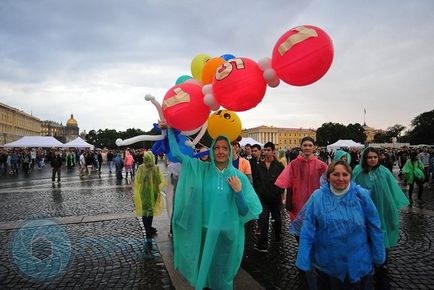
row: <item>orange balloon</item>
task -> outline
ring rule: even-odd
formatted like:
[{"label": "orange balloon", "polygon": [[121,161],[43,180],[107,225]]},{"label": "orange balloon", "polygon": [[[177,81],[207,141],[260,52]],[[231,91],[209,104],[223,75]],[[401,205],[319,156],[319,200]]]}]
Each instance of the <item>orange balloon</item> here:
[{"label": "orange balloon", "polygon": [[203,85],[212,83],[212,81],[218,67],[225,63],[224,59],[220,57],[216,57],[208,60],[204,66],[202,72],[202,81]]}]

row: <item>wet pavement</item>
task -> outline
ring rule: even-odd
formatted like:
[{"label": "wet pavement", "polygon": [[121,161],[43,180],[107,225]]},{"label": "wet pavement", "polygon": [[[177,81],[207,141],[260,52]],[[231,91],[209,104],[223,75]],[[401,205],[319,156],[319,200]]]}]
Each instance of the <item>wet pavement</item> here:
[{"label": "wet pavement", "polygon": [[[106,166],[100,175],[96,173],[80,178],[77,170],[63,170],[61,184],[51,184],[51,169],[34,170],[29,177],[0,177],[0,289],[34,288],[51,289],[68,288],[75,289],[118,288],[147,289],[175,289],[174,283],[167,269],[172,266],[164,264],[158,242],[166,233],[161,231],[157,239],[150,241],[145,241],[141,221],[134,217],[131,187],[131,182],[117,181],[114,174],[108,174]],[[389,252],[389,273],[393,289],[434,289],[434,261],[433,244],[434,222],[434,189],[426,189],[423,196],[424,202],[415,201],[413,207],[401,211],[401,237],[398,246]],[[246,226],[246,249],[241,267],[266,289],[307,289],[294,265],[297,246],[295,239],[284,230],[283,242],[279,244],[269,244],[268,253],[259,253],[252,248],[256,240],[252,222]],[[284,213],[283,227],[287,229],[289,221]],[[163,218],[160,223],[168,220]]]},{"label": "wet pavement", "polygon": [[103,173],[80,178],[77,170],[62,170],[61,184],[51,182],[51,168],[32,171],[31,176],[0,177],[0,289],[105,289],[175,289],[164,264],[155,240],[145,240],[141,222],[133,214],[131,184],[125,180],[117,181],[113,174]]}]

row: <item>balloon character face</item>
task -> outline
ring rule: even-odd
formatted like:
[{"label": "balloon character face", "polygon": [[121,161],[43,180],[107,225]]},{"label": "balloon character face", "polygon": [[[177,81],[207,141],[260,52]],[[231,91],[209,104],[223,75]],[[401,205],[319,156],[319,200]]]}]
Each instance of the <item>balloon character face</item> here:
[{"label": "balloon character face", "polygon": [[272,67],[276,72],[278,77],[285,82],[291,85],[298,86],[303,86],[311,84],[318,80],[327,72],[331,65],[334,53],[332,41],[326,32],[315,26],[306,25],[291,29],[279,38],[273,50],[272,61]]},{"label": "balloon character face", "polygon": [[218,110],[209,116],[208,121],[208,127],[207,129],[210,136],[214,139],[220,135],[224,135],[228,137],[232,141],[236,140],[240,136],[241,132],[241,127],[242,127],[240,119],[237,114],[231,111],[227,110]]},{"label": "balloon character face", "polygon": [[226,62],[218,68],[213,81],[212,86],[215,98],[220,105],[229,110],[236,111],[245,111],[255,107],[264,97],[266,89],[266,82],[263,77],[263,71],[260,69],[258,64],[252,60],[247,58],[235,58]]},{"label": "balloon character face", "polygon": [[203,101],[203,96],[201,87],[193,84],[186,83],[182,83],[171,88],[165,95],[162,106],[163,114],[168,124],[173,128],[175,128],[181,131],[188,131],[196,129],[201,126],[207,119],[210,113],[210,109]]}]

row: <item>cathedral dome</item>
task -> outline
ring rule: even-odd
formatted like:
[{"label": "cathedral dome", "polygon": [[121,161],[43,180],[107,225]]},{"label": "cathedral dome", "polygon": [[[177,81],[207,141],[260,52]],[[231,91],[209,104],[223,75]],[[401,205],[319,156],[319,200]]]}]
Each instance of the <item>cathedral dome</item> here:
[{"label": "cathedral dome", "polygon": [[66,126],[72,126],[77,127],[78,125],[77,121],[74,118],[72,113],[71,116],[67,121]]}]

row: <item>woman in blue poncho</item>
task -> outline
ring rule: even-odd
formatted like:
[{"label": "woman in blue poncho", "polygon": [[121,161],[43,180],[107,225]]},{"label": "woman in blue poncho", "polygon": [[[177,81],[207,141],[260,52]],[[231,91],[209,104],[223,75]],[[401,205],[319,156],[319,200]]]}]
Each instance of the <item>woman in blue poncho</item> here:
[{"label": "woman in blue poncho", "polygon": [[[246,176],[233,167],[230,142],[226,137],[218,136],[210,148],[210,162],[204,162],[181,153],[172,130],[168,129],[168,135],[171,154],[182,163],[181,171],[176,190],[173,220],[174,260],[175,266],[189,282],[197,289],[209,288],[214,289],[233,289],[233,280],[239,269],[244,248],[244,223],[253,219],[257,219],[262,210],[260,202],[252,186]],[[164,128],[165,124],[159,124]]]},{"label": "woman in blue poncho", "polygon": [[303,271],[309,271],[315,268],[317,273],[317,289],[372,289],[371,273],[375,264],[382,264],[385,258],[384,243],[378,213],[367,191],[354,183],[350,183],[351,179],[351,168],[345,161],[341,160],[329,164],[327,171],[327,183],[323,183],[320,188],[314,192],[297,218],[304,216],[300,234],[300,244],[297,256],[296,266]]},{"label": "woman in blue poncho", "polygon": [[389,289],[388,280],[386,275],[387,253],[389,249],[397,245],[399,237],[400,229],[399,209],[405,207],[409,204],[408,200],[397,183],[395,178],[387,168],[380,164],[378,150],[369,146],[363,151],[360,164],[355,167],[353,174],[353,180],[358,184],[370,191],[372,200],[378,211],[381,223],[381,228],[384,234],[384,239],[386,251],[386,264],[376,269],[375,279],[377,286],[381,284],[383,289]]}]

